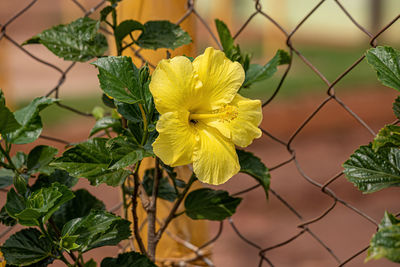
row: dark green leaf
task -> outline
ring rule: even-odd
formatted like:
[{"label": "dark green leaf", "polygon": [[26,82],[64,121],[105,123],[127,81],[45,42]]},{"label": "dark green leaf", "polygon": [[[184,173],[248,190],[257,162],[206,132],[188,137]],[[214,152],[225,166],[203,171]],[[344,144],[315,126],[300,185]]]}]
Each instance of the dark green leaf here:
[{"label": "dark green leaf", "polygon": [[101,58],[92,63],[92,64],[98,67],[99,71],[98,77],[100,82],[101,89],[109,96],[119,101],[127,103],[135,103],[141,100],[141,95],[140,93],[141,87],[139,75],[139,71],[133,63],[130,57],[121,56],[117,57],[110,56]]},{"label": "dark green leaf", "polygon": [[105,94],[103,92],[102,97],[102,101],[104,105],[110,108],[115,109],[116,107],[114,103],[114,100]]},{"label": "dark green leaf", "polygon": [[398,120],[399,118],[400,120],[400,95],[399,98],[398,96],[393,104],[393,109],[394,113]]},{"label": "dark green leaf", "polygon": [[42,188],[39,190],[34,192],[26,199],[16,194],[16,193],[12,188],[8,193],[7,197],[6,210],[10,216],[18,220],[21,225],[32,226],[38,226],[40,225],[39,221],[46,222],[50,217],[60,206],[74,197],[74,194],[66,186],[55,183],[50,187],[46,188]]},{"label": "dark green leaf", "polygon": [[88,179],[92,185],[98,185],[102,183],[105,183],[111,186],[117,186],[123,183],[130,172],[121,169],[117,170],[112,170],[108,169],[109,164],[113,161],[110,153],[106,146],[107,139],[101,138],[95,138],[79,144],[71,148],[64,152],[62,157],[51,163],[52,165],[65,170],[71,175],[78,178],[83,177]]},{"label": "dark green leaf", "polygon": [[14,116],[14,115],[5,105],[5,100],[4,95],[1,89],[0,90],[0,134],[6,134],[10,132],[16,131],[17,129],[21,127],[21,126],[17,121]]},{"label": "dark green leaf", "polygon": [[142,122],[142,117],[141,112],[137,104],[129,104],[121,102],[117,102],[116,105],[118,113],[119,113],[126,119],[135,123],[139,123]]},{"label": "dark green leaf", "polygon": [[29,229],[24,229],[12,235],[3,245],[0,249],[3,254],[7,264],[14,265],[19,265],[23,266],[35,263],[40,261],[52,255],[52,243],[46,238],[42,236],[41,232],[36,229],[32,228],[27,228]]},{"label": "dark green leaf", "polygon": [[400,148],[383,148],[379,150],[379,153],[374,152],[370,144],[369,146],[362,146],[353,153],[350,157],[343,165],[346,178],[356,186],[364,193],[371,193],[389,187],[400,186]]},{"label": "dark green leaf", "polygon": [[4,188],[9,186],[13,184],[14,171],[13,173],[13,171],[9,169],[1,168],[0,171],[0,188]]},{"label": "dark green leaf", "polygon": [[112,161],[110,164],[109,169],[113,170],[122,169],[128,166],[135,164],[139,161],[146,157],[155,156],[151,152],[131,142],[125,137],[117,137],[108,141],[107,145],[111,153]]},{"label": "dark green leaf", "polygon": [[400,91],[400,51],[396,50],[391,47],[383,46],[378,46],[367,51],[366,56],[368,63],[376,70],[378,78],[382,83],[382,84]]},{"label": "dark green leaf", "polygon": [[57,149],[53,147],[43,145],[39,145],[32,149],[28,155],[27,161],[27,165],[29,173],[39,172],[50,175],[54,170],[54,168],[48,166],[49,164],[54,158],[58,152],[58,149]]},{"label": "dark green leaf", "polygon": [[50,105],[54,103],[59,100],[44,97],[40,97],[34,99],[29,105],[13,113],[16,119],[21,126],[15,131],[7,134],[7,139],[10,143],[19,144],[23,144],[30,143],[36,140],[40,135],[43,127],[39,112]]},{"label": "dark green leaf", "polygon": [[133,20],[125,20],[118,25],[115,30],[115,36],[118,42],[122,43],[123,39],[128,35],[134,31],[141,30],[143,33],[144,27],[140,22]]},{"label": "dark green leaf", "polygon": [[227,53],[233,49],[234,45],[234,40],[226,24],[222,21],[218,19],[215,19],[215,22],[217,30],[221,44],[225,53]]},{"label": "dark green leaf", "polygon": [[100,13],[100,21],[105,21],[107,17],[114,9],[112,6],[107,6],[101,10]]},{"label": "dark green leaf", "polygon": [[84,267],[97,267],[97,263],[92,259],[88,260],[90,261],[86,261]]},{"label": "dark green leaf", "polygon": [[391,146],[400,147],[400,126],[392,125],[387,125],[379,131],[378,135],[377,135],[372,143],[372,147],[375,152],[377,152],[380,148],[388,146]]},{"label": "dark green leaf", "polygon": [[116,245],[122,240],[129,238],[130,234],[130,222],[122,219],[119,217],[105,211],[97,210],[92,210],[89,215],[81,218],[77,218],[70,221],[65,224],[62,230],[62,238],[74,236],[78,236],[75,242],[79,251],[85,252],[96,247],[108,245]]},{"label": "dark green leaf", "polygon": [[121,122],[119,119],[115,119],[111,117],[104,117],[96,121],[96,123],[90,132],[89,136],[92,136],[97,133],[103,130],[105,130],[111,128],[116,132],[121,132],[122,128]]},{"label": "dark green leaf", "polygon": [[[173,186],[169,183],[167,178],[162,177],[159,182],[158,195],[159,198],[172,202],[177,198],[177,195]],[[152,195],[153,190],[154,176],[154,168],[150,169],[146,169],[143,179],[143,186],[148,196]]]},{"label": "dark green leaf", "polygon": [[78,189],[80,190],[74,191],[75,197],[71,200],[65,203],[53,214],[52,218],[58,228],[61,230],[65,223],[73,219],[86,216],[89,214],[92,209],[97,210],[104,210],[105,206],[103,202],[99,200],[88,192],[87,190],[83,189]]},{"label": "dark green leaf", "polygon": [[188,44],[192,41],[188,33],[181,29],[179,26],[168,21],[149,21],[144,24],[144,30],[137,40],[137,44],[142,48],[151,49],[165,48],[174,49],[184,45]]},{"label": "dark green leaf", "polygon": [[385,257],[390,260],[394,262],[400,263],[400,221],[391,214],[385,212],[385,215],[380,225],[377,233],[373,237],[370,244],[370,248],[368,249],[366,261],[373,259],[379,259]]},{"label": "dark green leaf", "polygon": [[82,17],[66,25],[58,25],[46,30],[24,43],[24,44],[41,43],[57,56],[66,60],[84,62],[96,57],[102,56],[108,48],[107,41],[104,35],[98,33],[100,22],[87,17]]},{"label": "dark green leaf", "polygon": [[236,150],[237,153],[239,158],[239,163],[241,167],[239,172],[245,173],[251,176],[257,180],[263,188],[265,192],[267,198],[268,200],[268,194],[270,183],[270,174],[268,168],[264,165],[260,159],[252,154],[252,153],[241,150]]},{"label": "dark green leaf", "polygon": [[5,209],[5,207],[4,205],[0,211],[0,223],[7,226],[12,226],[16,224],[18,222],[15,219],[10,216],[9,215]]},{"label": "dark green leaf", "polygon": [[35,191],[38,190],[43,187],[47,187],[51,186],[52,183],[57,182],[66,186],[70,188],[74,186],[78,181],[78,179],[69,175],[66,171],[58,169],[55,169],[54,172],[49,175],[40,174],[37,179],[35,183],[31,188],[31,191]]},{"label": "dark green leaf", "polygon": [[195,220],[199,219],[214,220],[220,221],[225,219],[231,216],[235,213],[237,207],[240,203],[242,199],[229,196],[228,192],[221,190],[215,190],[208,188],[203,188],[190,192],[185,201],[185,211],[186,215]]},{"label": "dark green leaf", "polygon": [[112,258],[108,257],[103,259],[101,263],[101,267],[133,267],[131,266],[140,267],[157,267],[153,262],[144,255],[141,254],[136,252],[126,252],[128,253],[119,254],[117,258]]},{"label": "dark green leaf", "polygon": [[288,53],[286,51],[282,50],[278,50],[274,57],[265,65],[263,66],[256,64],[251,64],[248,70],[246,71],[245,80],[243,84],[243,87],[247,87],[256,82],[259,82],[267,79],[271,77],[277,71],[277,67],[280,65],[287,64],[290,62],[290,57]]}]

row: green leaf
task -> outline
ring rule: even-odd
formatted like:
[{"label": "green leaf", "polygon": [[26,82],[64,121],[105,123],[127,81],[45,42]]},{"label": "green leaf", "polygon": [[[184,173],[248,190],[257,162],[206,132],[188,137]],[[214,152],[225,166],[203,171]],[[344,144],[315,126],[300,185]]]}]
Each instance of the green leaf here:
[{"label": "green leaf", "polygon": [[234,40],[231,34],[229,29],[226,24],[222,21],[218,19],[215,19],[215,22],[217,30],[221,44],[225,53],[227,53],[233,49],[234,47]]},{"label": "green leaf", "polygon": [[394,113],[398,120],[399,118],[400,120],[400,96],[398,96],[393,104],[393,109]]},{"label": "green leaf", "polygon": [[372,143],[372,149],[376,152],[381,148],[383,147],[390,146],[400,147],[400,126],[392,125],[387,125],[379,131],[378,135],[377,135]]},{"label": "green leaf", "polygon": [[106,21],[107,16],[115,9],[111,6],[107,6],[101,10],[100,13],[100,21]]},{"label": "green leaf", "polygon": [[1,168],[0,171],[0,188],[4,188],[9,186],[13,184],[14,171],[13,171],[10,169]]},{"label": "green leaf", "polygon": [[122,43],[123,39],[128,35],[134,31],[135,31],[139,30],[143,32],[144,31],[144,27],[140,22],[133,20],[125,20],[118,25],[115,30],[115,37],[118,42]]},{"label": "green leaf", "polygon": [[9,215],[5,209],[5,207],[4,205],[0,211],[0,223],[7,226],[12,226],[16,224],[18,222],[15,219],[10,216]]},{"label": "green leaf", "polygon": [[111,139],[107,142],[107,146],[111,153],[112,161],[109,166],[109,169],[113,170],[122,169],[128,166],[135,164],[139,161],[146,157],[154,156],[152,152],[147,150],[144,148],[133,143],[126,137],[118,137]]},{"label": "green leaf", "polygon": [[47,258],[52,255],[52,243],[48,239],[43,237],[40,231],[36,229],[32,228],[28,228],[20,231],[12,235],[0,248],[0,249],[3,254],[7,264],[24,266],[35,263]]},{"label": "green leaf", "polygon": [[4,95],[1,89],[0,90],[0,134],[6,134],[10,132],[16,131],[17,129],[21,127],[21,126],[17,121],[15,118],[13,113],[6,107]]},{"label": "green leaf", "polygon": [[129,238],[130,234],[130,222],[105,211],[97,210],[92,210],[89,215],[81,218],[77,218],[70,221],[65,224],[62,230],[62,238],[69,236],[78,236],[75,242],[78,245],[76,249],[82,252],[84,252],[97,247],[108,245],[116,245],[122,240]]},{"label": "green leaf", "polygon": [[92,259],[88,260],[90,261],[86,261],[84,267],[97,267],[97,263]]},{"label": "green leaf", "polygon": [[165,48],[174,49],[184,45],[188,44],[192,41],[188,33],[183,30],[179,26],[168,21],[164,21],[149,21],[144,24],[144,30],[137,40],[137,44],[142,48],[151,49]]},{"label": "green leaf", "polygon": [[40,136],[43,127],[39,112],[50,105],[58,101],[58,100],[50,98],[42,97],[38,97],[33,100],[29,105],[13,113],[16,119],[21,126],[15,131],[8,133],[6,137],[8,142],[16,144],[23,144],[30,143],[36,140]]},{"label": "green leaf", "polygon": [[371,193],[389,187],[400,186],[400,148],[383,148],[379,150],[379,153],[374,152],[370,144],[369,146],[362,146],[353,153],[350,157],[343,165],[346,178],[356,186],[364,193]]},{"label": "green leaf", "polygon": [[109,164],[113,161],[110,153],[106,146],[108,139],[102,138],[95,138],[79,144],[65,151],[62,156],[51,163],[51,165],[66,170],[71,175],[78,178],[83,177],[88,179],[92,185],[98,185],[102,183],[105,183],[111,186],[116,186],[121,185],[129,174],[129,172],[121,169],[113,170],[108,169]]},{"label": "green leaf", "polygon": [[379,230],[373,237],[370,243],[370,248],[368,249],[366,261],[373,259],[377,260],[384,257],[394,262],[400,263],[400,221],[393,215],[385,212],[384,218],[379,226]]},{"label": "green leaf", "polygon": [[66,186],[70,188],[74,186],[78,181],[78,179],[69,175],[66,171],[58,169],[55,169],[50,175],[40,174],[37,179],[35,183],[31,188],[31,191],[35,191],[38,190],[43,187],[47,187],[51,186],[52,183],[57,182]]},{"label": "green leaf", "polygon": [[6,210],[10,216],[18,220],[21,225],[32,226],[39,226],[40,222],[45,223],[50,217],[60,206],[74,197],[74,194],[66,186],[55,183],[50,187],[46,188],[42,188],[39,190],[34,192],[26,199],[18,195],[12,188],[7,195],[7,202],[5,206]]},{"label": "green leaf", "polygon": [[50,175],[54,170],[54,168],[50,167],[49,168],[49,164],[54,158],[58,152],[58,149],[57,149],[53,147],[43,145],[39,145],[32,149],[28,155],[27,161],[27,165],[29,173],[39,172]]},{"label": "green leaf", "polygon": [[[158,197],[165,200],[172,202],[177,198],[177,195],[174,188],[169,182],[167,178],[163,177],[162,177],[159,182],[158,193]],[[146,170],[144,175],[142,184],[147,194],[147,195],[151,196],[153,191],[154,175],[155,168],[151,168]]]},{"label": "green leaf", "polygon": [[101,267],[133,267],[131,266],[140,267],[157,267],[153,262],[144,255],[136,252],[126,252],[128,253],[119,254],[117,258],[113,258],[109,257],[103,259],[101,263]]},{"label": "green leaf", "polygon": [[104,117],[98,120],[97,120],[94,126],[90,132],[89,136],[92,136],[97,133],[103,130],[108,130],[106,129],[112,128],[113,130],[114,131],[118,133],[122,131],[122,127],[121,122],[119,119],[115,119],[111,117]]},{"label": "green leaf", "polygon": [[252,154],[252,153],[237,149],[236,151],[238,155],[239,159],[240,168],[240,172],[245,173],[251,176],[257,180],[263,188],[265,192],[267,200],[268,198],[268,193],[270,185],[270,181],[271,177],[268,168],[264,165],[260,159]]},{"label": "green leaf", "polygon": [[378,47],[370,49],[366,52],[366,58],[368,63],[376,70],[378,78],[382,83],[384,85],[395,89],[400,91],[400,51],[387,46],[378,46]]},{"label": "green leaf", "polygon": [[185,201],[185,211],[186,215],[195,220],[201,219],[221,221],[231,216],[235,213],[237,207],[240,203],[242,199],[229,196],[228,192],[221,190],[215,190],[208,188],[203,188],[190,192]]},{"label": "green leaf", "polygon": [[100,58],[91,64],[97,66],[99,70],[99,74],[98,77],[100,82],[100,86],[104,93],[111,97],[119,101],[127,103],[135,103],[141,100],[141,95],[140,93],[141,87],[139,75],[139,71],[133,63],[131,57],[119,56],[118,57],[111,56]]},{"label": "green leaf", "polygon": [[40,42],[42,44],[57,56],[66,60],[72,61],[85,62],[93,58],[102,56],[108,49],[107,41],[104,35],[98,33],[100,22],[87,17],[82,17],[66,25],[58,25],[44,31],[25,42],[23,45],[36,43]]},{"label": "green leaf", "polygon": [[274,57],[266,64],[263,66],[256,64],[251,64],[248,70],[246,71],[245,80],[243,84],[243,87],[249,87],[251,84],[265,80],[271,77],[277,71],[277,67],[280,65],[287,64],[290,62],[290,56],[286,51],[282,50],[278,50]]},{"label": "green leaf", "polygon": [[104,203],[92,195],[85,189],[78,189],[80,190],[74,191],[75,197],[71,200],[65,203],[52,215],[52,219],[59,229],[60,229],[69,221],[76,218],[83,217],[88,215],[92,209],[95,210],[105,210],[105,207]]}]

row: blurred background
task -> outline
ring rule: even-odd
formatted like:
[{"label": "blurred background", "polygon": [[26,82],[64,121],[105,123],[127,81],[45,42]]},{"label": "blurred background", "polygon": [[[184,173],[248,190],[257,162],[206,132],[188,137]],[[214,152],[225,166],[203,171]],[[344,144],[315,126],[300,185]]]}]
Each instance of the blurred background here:
[{"label": "blurred background", "polygon": [[[352,23],[335,0],[326,0],[306,21],[293,36],[291,40],[297,50],[331,82],[347,69],[369,49],[370,38]],[[303,170],[313,179],[323,184],[342,169],[341,165],[355,149],[371,140],[371,134],[335,102],[329,102],[306,126],[295,139],[293,143],[297,158]],[[264,108],[264,118],[262,126],[273,135],[286,142],[305,120],[326,98],[327,85],[295,54],[292,67],[281,89],[275,99]],[[29,56],[4,37],[0,42],[0,86],[4,91],[8,102],[14,110],[25,105],[35,97],[44,95],[55,86],[60,78],[59,73]],[[271,193],[267,204],[260,188],[242,196],[244,200],[233,219],[237,227],[245,237],[262,247],[267,247],[284,241],[300,230],[296,226],[302,222]],[[385,125],[396,120],[390,108],[397,94],[394,90],[380,85],[372,68],[364,60],[335,86],[335,93],[376,132]],[[325,218],[309,226],[335,253],[339,259],[344,260],[366,246],[375,230],[375,226],[343,205],[338,204]],[[271,187],[300,213],[305,221],[321,215],[331,204],[333,200],[305,180],[293,162],[271,172]],[[82,9],[70,0],[37,0],[30,9],[6,27],[7,35],[19,44],[47,28],[62,23],[67,23],[82,16]],[[236,40],[242,50],[253,54],[253,63],[265,64],[275,53],[277,49],[289,50],[286,45],[286,36],[261,14],[256,14]],[[95,106],[102,106],[96,68],[87,63],[77,63],[68,74],[60,90],[62,102],[82,111],[90,113]],[[338,266],[330,254],[308,233],[293,242],[266,254],[276,266]],[[255,2],[251,0],[196,0],[194,8],[215,35],[214,18],[222,19],[235,35],[255,10]],[[378,221],[382,218],[384,211],[398,212],[399,189],[393,188],[370,195],[363,195],[342,177],[330,186],[338,196]],[[374,35],[400,13],[400,0],[342,0],[341,3],[357,22]],[[46,134],[77,143],[85,139],[94,123],[94,119],[79,116],[72,112],[53,106],[42,112]],[[213,260],[217,266],[241,267],[258,265],[258,251],[238,237],[229,224],[225,223],[224,232],[214,246]],[[186,11],[186,1],[178,0],[123,0],[123,15],[142,20],[168,19],[175,23]],[[299,23],[320,1],[312,0],[260,0],[262,9],[290,33]],[[264,136],[249,147],[268,167],[272,168],[289,159],[290,155],[282,145]],[[195,44],[185,50],[195,56],[201,53],[207,46],[217,46],[206,27],[198,17],[191,14],[182,26],[191,34]],[[241,92],[248,97],[266,100],[273,94],[285,70],[283,65],[274,77]],[[0,24],[4,24],[32,1],[24,0],[10,1],[0,0]],[[33,55],[65,70],[71,63],[62,61],[39,44],[24,47]],[[400,21],[396,22],[378,38],[378,43],[400,49]],[[118,190],[104,186],[88,189],[105,202],[109,209],[120,201]],[[253,184],[251,179],[243,175],[238,175],[221,187],[233,193],[244,189]],[[364,264],[365,252],[345,266],[396,266],[386,260]],[[116,249],[91,252],[93,257],[115,256]],[[99,0],[78,0],[86,10],[98,4]],[[153,64],[166,55],[164,50],[155,55],[145,54]],[[58,144],[43,140],[20,148],[27,151],[37,144],[50,144],[63,148]],[[210,237],[217,231],[219,224],[212,223]],[[0,192],[0,206],[5,204],[5,193]],[[87,182],[81,181],[79,187],[88,187]],[[98,18],[98,10],[91,17]]]}]

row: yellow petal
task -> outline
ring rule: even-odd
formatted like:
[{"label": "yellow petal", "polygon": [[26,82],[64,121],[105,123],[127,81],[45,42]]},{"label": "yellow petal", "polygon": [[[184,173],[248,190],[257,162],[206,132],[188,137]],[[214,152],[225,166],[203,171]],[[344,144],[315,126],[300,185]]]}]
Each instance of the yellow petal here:
[{"label": "yellow petal", "polygon": [[190,125],[188,120],[189,116],[189,112],[169,112],[162,115],[157,123],[156,127],[159,135],[153,145],[154,152],[166,165],[175,166],[185,165],[192,162],[193,149],[196,142],[196,130]]},{"label": "yellow petal", "polygon": [[170,59],[160,61],[152,75],[151,81],[149,85],[150,90],[154,98],[156,109],[162,114],[173,111],[187,110],[191,107],[196,104],[197,99],[196,98],[197,93],[201,86],[201,82],[197,78],[194,73],[192,64],[188,58],[181,56]]},{"label": "yellow petal", "polygon": [[205,50],[204,54],[197,57],[193,62],[194,71],[198,74],[200,80],[203,84],[203,88],[201,90],[204,98],[208,98],[207,109],[209,110],[221,107],[221,105],[230,103],[241,86],[245,77],[244,71],[241,65],[237,62],[233,62],[228,59],[223,52],[210,47]]},{"label": "yellow petal", "polygon": [[234,144],[241,147],[246,147],[252,143],[253,139],[261,137],[262,133],[258,127],[262,120],[262,115],[261,100],[253,100],[240,96],[238,93],[233,100],[229,105],[236,109],[236,114],[233,118],[226,117],[210,119],[204,121],[207,125],[215,128],[219,130],[221,134],[233,141]]},{"label": "yellow petal", "polygon": [[222,135],[215,129],[207,126],[199,122],[196,126],[198,133],[198,141],[194,149],[193,158],[193,170],[199,180],[205,183],[216,185],[224,183],[234,175],[239,172],[240,167],[234,144]]}]

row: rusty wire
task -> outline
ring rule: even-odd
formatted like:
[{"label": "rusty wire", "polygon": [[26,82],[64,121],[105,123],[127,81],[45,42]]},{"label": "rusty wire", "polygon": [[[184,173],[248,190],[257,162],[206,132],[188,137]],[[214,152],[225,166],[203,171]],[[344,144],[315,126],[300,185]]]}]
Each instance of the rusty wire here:
[{"label": "rusty wire", "polygon": [[[257,250],[260,260],[258,266],[262,266],[264,262],[270,266],[275,266],[268,257],[268,252],[291,243],[304,234],[308,234],[328,252],[338,266],[344,266],[367,250],[368,246],[356,251],[346,259],[340,259],[330,247],[318,236],[308,226],[320,221],[340,204],[346,207],[376,227],[378,223],[367,214],[337,196],[329,186],[343,176],[342,172],[336,174],[321,184],[305,173],[297,159],[295,150],[291,145],[298,135],[328,103],[333,102],[340,106],[366,130],[374,137],[375,133],[369,125],[365,122],[342,101],[335,93],[334,87],[358,65],[364,60],[365,56],[363,55],[347,68],[331,83],[320,70],[316,67],[294,46],[292,38],[302,26],[327,0],[320,0],[291,31],[286,29],[268,13],[268,10],[263,7],[259,0],[248,0],[254,3],[254,11],[234,35],[234,39],[241,35],[255,17],[263,17],[279,30],[286,39],[286,44],[291,56],[295,55],[326,84],[326,98],[305,118],[303,123],[297,128],[286,142],[262,128],[263,136],[285,147],[289,157],[275,166],[269,167],[272,172],[290,163],[294,163],[299,173],[306,182],[319,189],[321,193],[332,199],[332,204],[314,218],[306,219],[281,195],[275,190],[271,188],[269,192],[298,218],[298,231],[292,236],[276,244],[271,244],[267,247],[263,247],[244,236],[231,218],[228,219],[229,224],[240,239]],[[13,39],[12,35],[8,33],[7,28],[36,4],[39,0],[33,0],[0,26],[0,42],[8,42],[36,61],[53,69],[59,77],[57,83],[48,92],[46,96],[60,97],[60,91],[67,78],[67,74],[75,67],[75,63],[71,63],[65,70],[36,56],[27,50]],[[353,25],[369,38],[370,47],[376,47],[379,37],[400,19],[400,14],[387,23],[384,27],[375,34],[370,32],[358,22],[339,0],[333,0]],[[194,0],[187,0],[186,11],[176,23],[178,25],[185,21],[188,17],[193,16],[200,22],[218,47],[222,49],[221,44],[206,21],[196,9]],[[90,16],[98,10],[105,4],[106,0],[102,0],[92,7],[88,8],[77,0],[70,0],[72,5],[76,5],[83,16]],[[263,108],[272,102],[278,94],[292,67],[292,59],[283,73],[277,86],[269,99],[264,102]],[[199,250],[217,242],[224,230],[222,221],[217,234],[203,245],[196,248]],[[82,116],[91,116],[91,115],[60,103],[56,103],[61,107]],[[141,60],[143,64],[147,62],[153,68],[153,63],[147,61],[141,54],[141,49],[136,50],[132,48],[134,56]],[[70,142],[58,138],[42,135],[41,138],[66,145]],[[234,196],[247,194],[260,187],[260,185],[255,185],[234,194]],[[1,233],[0,238],[4,237],[13,227],[9,227]],[[118,204],[112,210],[118,209],[122,204]],[[108,30],[101,28],[108,35]]]}]

